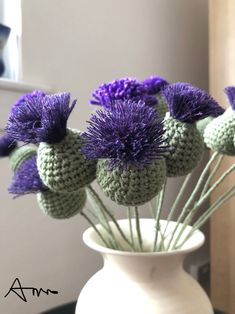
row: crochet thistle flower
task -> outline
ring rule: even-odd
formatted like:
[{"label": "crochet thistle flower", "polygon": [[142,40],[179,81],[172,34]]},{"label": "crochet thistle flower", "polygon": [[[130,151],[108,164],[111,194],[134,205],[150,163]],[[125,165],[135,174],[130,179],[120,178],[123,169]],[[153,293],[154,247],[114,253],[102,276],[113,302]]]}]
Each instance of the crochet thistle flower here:
[{"label": "crochet thistle flower", "polygon": [[225,110],[218,105],[218,104],[209,94],[202,90],[191,85],[192,84],[180,82],[168,85],[165,89],[162,90],[162,94],[166,101],[168,105],[169,111],[171,116],[177,120],[188,123],[193,123],[204,118],[208,116],[216,117],[222,114]]},{"label": "crochet thistle flower", "polygon": [[159,76],[157,76],[153,75],[155,76],[150,76],[150,77],[146,79],[142,82],[146,88],[148,92],[148,94],[152,95],[156,95],[157,94],[164,88],[169,84],[165,79]]},{"label": "crochet thistle flower", "polygon": [[207,125],[204,132],[204,140],[207,147],[222,154],[234,156],[235,154],[235,87],[231,86],[226,88],[225,87],[225,92],[228,98],[230,105],[223,114],[216,118]]},{"label": "crochet thistle flower", "polygon": [[82,150],[87,157],[93,159],[98,159],[97,172],[97,181],[105,194],[118,204],[129,206],[136,206],[145,203],[153,198],[161,189],[165,180],[166,174],[166,169],[164,155],[169,153],[170,149],[164,142],[163,134],[164,134],[162,122],[158,119],[156,111],[153,108],[146,106],[144,102],[135,102],[128,100],[121,102],[116,102],[111,110],[99,110],[96,114],[92,116],[89,122],[88,131],[82,135],[83,142],[83,146]]},{"label": "crochet thistle flower", "polygon": [[48,190],[43,183],[39,176],[36,163],[36,154],[29,159],[23,161],[16,171],[13,178],[12,182],[8,190],[11,193],[17,196],[18,196],[31,193],[37,193],[41,191],[45,191]]},{"label": "crochet thistle flower", "polygon": [[42,95],[39,93],[36,95],[27,95],[24,100],[20,100],[20,102],[13,106],[7,125],[7,131],[10,136],[21,141],[32,143],[39,143],[38,151],[37,164],[40,177],[45,185],[55,192],[74,192],[94,180],[96,168],[96,163],[87,160],[80,150],[81,146],[80,135],[80,131],[67,129],[67,121],[76,103],[74,100],[70,107],[70,93],[62,93],[51,95]]},{"label": "crochet thistle flower", "polygon": [[235,87],[233,86],[228,86],[230,87],[226,87],[225,90],[224,90],[228,98],[229,102],[230,105],[233,110],[235,111]]},{"label": "crochet thistle flower", "polygon": [[157,98],[149,94],[147,87],[142,83],[135,79],[131,78],[123,78],[115,80],[108,83],[103,84],[99,86],[99,88],[94,91],[92,95],[94,97],[90,101],[91,104],[99,105],[103,106],[107,108],[111,108],[114,102],[118,100],[132,100],[136,102],[140,100],[145,102],[149,106],[154,106],[157,102]]},{"label": "crochet thistle flower", "polygon": [[51,95],[46,95],[40,91],[36,91],[31,94],[27,94],[16,103],[13,107],[10,114],[6,128],[7,133],[16,140],[28,143],[40,143],[38,142],[56,143],[60,142],[66,135],[66,127],[69,116],[75,105],[76,101],[73,101],[71,107],[69,106],[70,100],[70,93],[63,93]]},{"label": "crochet thistle flower", "polygon": [[0,157],[5,157],[9,156],[12,152],[17,146],[17,142],[10,137],[9,136],[8,134],[4,134],[4,135],[0,137]]},{"label": "crochet thistle flower", "polygon": [[82,135],[83,143],[82,152],[90,159],[97,159],[104,158],[109,160],[109,164],[111,168],[119,166],[124,168],[128,165],[132,165],[139,167],[149,164],[156,158],[160,158],[171,149],[165,144],[163,136],[164,132],[163,127],[163,122],[159,120],[155,110],[153,108],[146,106],[144,102],[137,102],[125,100],[126,101],[118,101],[113,105],[112,110],[99,110],[91,117],[87,131]]}]

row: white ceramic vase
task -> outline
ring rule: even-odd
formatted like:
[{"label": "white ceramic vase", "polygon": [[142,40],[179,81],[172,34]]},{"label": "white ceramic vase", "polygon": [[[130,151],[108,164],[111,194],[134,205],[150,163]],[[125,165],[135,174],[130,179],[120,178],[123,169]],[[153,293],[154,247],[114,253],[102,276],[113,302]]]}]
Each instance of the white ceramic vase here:
[{"label": "white ceramic vase", "polygon": [[[76,314],[90,314],[94,313],[101,314],[131,314],[129,313],[139,314],[213,314],[212,306],[205,292],[195,280],[183,270],[183,262],[186,255],[200,247],[204,242],[204,235],[199,231],[195,232],[191,239],[186,242],[182,249],[170,252],[163,252],[155,253],[151,252],[137,253],[121,251],[117,251],[104,247],[101,241],[91,227],[83,234],[83,239],[87,246],[100,253],[104,260],[104,267],[94,275],[87,283],[82,290],[78,299],[76,310]],[[140,224],[145,250],[149,249],[153,242],[155,221],[151,219],[141,219]],[[128,220],[119,220],[120,225],[126,234],[129,234]],[[171,222],[168,230],[174,227],[175,222]],[[162,220],[160,224],[166,224]],[[187,227],[187,231],[192,227]]]}]

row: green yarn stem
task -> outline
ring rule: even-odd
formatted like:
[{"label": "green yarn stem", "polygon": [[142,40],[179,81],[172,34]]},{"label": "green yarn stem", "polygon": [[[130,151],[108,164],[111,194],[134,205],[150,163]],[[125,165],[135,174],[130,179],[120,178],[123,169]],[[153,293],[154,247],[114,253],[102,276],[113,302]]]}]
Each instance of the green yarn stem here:
[{"label": "green yarn stem", "polygon": [[[106,207],[103,203],[99,196],[95,191],[89,184],[87,187],[87,189],[91,194],[97,204],[99,204],[99,208],[103,211],[103,213],[107,214],[107,216],[109,216],[111,220],[112,221],[119,232],[124,241],[126,242],[131,250],[134,251],[133,247],[131,243],[127,238],[123,232],[121,228],[116,220],[114,216]],[[110,229],[112,228],[109,225]]]},{"label": "green yarn stem", "polygon": [[196,204],[197,207],[201,206],[214,190],[224,181],[229,174],[235,170],[235,164],[234,164],[226,170],[223,174],[210,188]]},{"label": "green yarn stem", "polygon": [[127,213],[129,225],[130,235],[132,246],[135,248],[134,238],[133,233],[132,218],[131,207],[127,207]]},{"label": "green yarn stem", "polygon": [[105,206],[102,201],[99,197],[95,191],[91,186],[92,185],[88,185],[86,188],[89,201],[91,202],[91,204],[95,211],[97,218],[99,222],[104,228],[109,236],[113,246],[117,249],[120,249],[119,244],[116,239],[110,226],[109,223],[108,219],[104,211]]},{"label": "green yarn stem", "polygon": [[99,222],[102,227],[103,227],[107,234],[109,238],[109,243],[110,247],[112,247],[114,249],[122,249],[120,245],[121,244],[116,243],[113,238],[112,235],[111,233],[110,235],[110,231],[107,227],[103,222],[103,221],[98,218],[97,216],[91,209],[87,208],[86,209],[87,211],[93,218],[94,219]]},{"label": "green yarn stem", "polygon": [[136,228],[138,239],[139,244],[139,248],[142,253],[143,250],[143,245],[141,233],[139,217],[138,207],[136,205],[134,208],[135,215],[136,227]]},{"label": "green yarn stem", "polygon": [[188,183],[190,180],[192,176],[192,173],[191,173],[187,175],[179,192],[174,202],[167,218],[167,222],[163,232],[163,237],[165,237],[165,234],[167,230],[168,226],[174,215],[177,209],[178,205],[184,194],[187,187]]},{"label": "green yarn stem", "polygon": [[224,155],[220,155],[218,160],[217,160],[216,164],[209,175],[207,180],[201,193],[200,198],[205,194],[208,189],[211,182],[211,181],[219,168],[221,164],[224,157]]},{"label": "green yarn stem", "polygon": [[166,182],[165,182],[162,189],[159,194],[159,198],[158,205],[156,213],[156,217],[155,218],[156,222],[155,229],[156,227],[154,242],[153,247],[153,251],[156,251],[158,236],[158,235],[160,231],[160,218],[162,210],[162,206],[163,204],[164,198],[166,187]]},{"label": "green yarn stem", "polygon": [[156,216],[155,210],[151,202],[151,200],[148,204],[149,209],[152,217],[154,219]]},{"label": "green yarn stem", "polygon": [[203,226],[218,208],[222,205],[228,200],[234,196],[235,196],[235,186],[234,186],[231,188],[217,199],[209,208],[195,223],[192,227],[192,228],[181,244],[176,246],[175,248],[177,249],[181,248],[184,244],[192,235],[195,231]]},{"label": "green yarn stem", "polygon": [[172,247],[174,249],[182,235],[187,226],[190,224],[200,206],[205,202],[210,195],[223,181],[235,168],[235,164],[233,164],[229,169],[225,171],[223,175],[217,180],[207,192],[196,204],[194,208],[191,210],[190,211],[186,217],[183,223],[183,225]]},{"label": "green yarn stem", "polygon": [[219,153],[217,152],[215,152],[211,157],[205,167],[199,178],[197,183],[191,195],[188,200],[184,206],[180,215],[177,220],[176,226],[173,232],[172,233],[171,237],[167,246],[167,250],[169,250],[175,235],[180,225],[187,215],[188,213],[189,207],[193,201],[196,195],[200,189],[203,183],[211,165]]},{"label": "green yarn stem", "polygon": [[83,212],[79,213],[84,217],[93,228],[103,242],[108,249],[109,247],[109,243],[107,242],[106,241],[102,234],[101,233],[89,217]]}]

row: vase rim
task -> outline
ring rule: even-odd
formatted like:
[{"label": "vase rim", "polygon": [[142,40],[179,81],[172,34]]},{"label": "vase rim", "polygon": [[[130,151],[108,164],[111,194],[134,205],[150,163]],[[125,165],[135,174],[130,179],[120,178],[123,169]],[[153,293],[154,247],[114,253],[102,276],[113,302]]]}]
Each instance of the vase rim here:
[{"label": "vase rim", "polygon": [[[205,237],[203,233],[199,230],[194,231],[193,235],[186,241],[182,248],[169,251],[153,252],[149,251],[141,252],[125,251],[112,249],[105,246],[104,245],[97,234],[92,227],[90,227],[84,231],[83,236],[83,240],[86,245],[90,248],[102,254],[107,254],[123,256],[137,256],[148,257],[157,256],[161,257],[173,255],[185,255],[196,250],[202,246],[205,241]],[[149,227],[155,223],[155,220],[150,218],[141,218],[140,221],[141,227],[144,224]],[[129,224],[127,219],[121,219],[117,221],[120,226]],[[189,231],[193,228],[191,226],[187,226],[185,230]],[[168,223],[172,226],[176,224],[175,220]],[[160,220],[161,224],[165,224],[168,222],[165,220]],[[100,229],[101,226],[99,224],[95,226]]]}]

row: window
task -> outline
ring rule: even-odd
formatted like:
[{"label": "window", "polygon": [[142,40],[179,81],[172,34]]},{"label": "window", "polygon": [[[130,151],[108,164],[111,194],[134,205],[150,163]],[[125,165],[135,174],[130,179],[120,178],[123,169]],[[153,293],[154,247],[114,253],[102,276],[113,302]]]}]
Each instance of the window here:
[{"label": "window", "polygon": [[[19,80],[21,77],[21,0],[0,0],[0,22],[2,25],[2,29],[4,33],[4,26],[10,28],[10,33],[6,44],[4,48],[0,48],[2,52],[0,50],[0,56],[3,61],[5,66],[5,70],[2,77],[14,80]],[[1,34],[0,36],[0,42],[1,40]],[[6,34],[6,28],[5,29]]]}]

